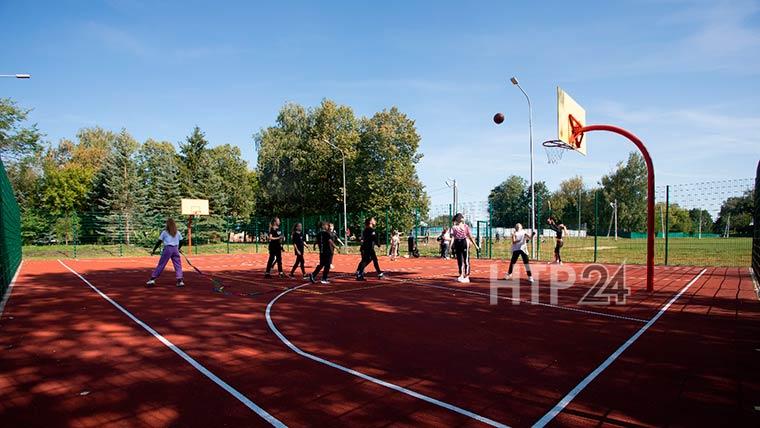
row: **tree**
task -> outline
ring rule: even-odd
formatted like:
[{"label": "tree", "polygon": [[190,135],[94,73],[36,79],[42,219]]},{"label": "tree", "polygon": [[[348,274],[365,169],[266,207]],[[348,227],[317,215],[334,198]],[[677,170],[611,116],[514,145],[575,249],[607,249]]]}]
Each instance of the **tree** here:
[{"label": "tree", "polygon": [[744,236],[751,236],[753,232],[752,219],[754,208],[754,189],[746,190],[745,195],[727,198],[722,205],[718,217],[715,222],[714,227],[715,233],[724,234],[727,225],[729,225],[729,234]]},{"label": "tree", "polygon": [[672,203],[667,208],[664,202],[656,203],[655,210],[655,229],[659,235],[663,232],[663,226],[665,223],[663,220],[663,215],[667,212],[668,225],[667,228],[669,233],[676,232],[680,232],[688,234],[692,232],[693,223],[688,210],[681,208],[678,204]]},{"label": "tree", "polygon": [[181,197],[179,167],[178,159],[174,146],[168,142],[160,142],[149,138],[139,149],[138,158],[140,186],[144,189],[148,214],[156,218],[170,216],[177,216],[180,212],[180,201]]},{"label": "tree", "polygon": [[709,233],[712,229],[713,221],[712,217],[709,211],[702,209],[696,208],[689,210],[689,217],[692,223],[692,227],[691,229],[693,234],[705,233]]},{"label": "tree", "polygon": [[583,179],[579,175],[565,180],[560,183],[559,189],[552,194],[549,199],[551,203],[551,214],[562,221],[568,228],[579,227],[578,222],[578,211],[583,208],[588,197],[587,193],[584,187]]},{"label": "tree", "polygon": [[106,231],[116,236],[122,232],[126,243],[130,244],[131,237],[135,230],[145,206],[145,194],[138,175],[138,166],[136,155],[139,145],[125,130],[121,130],[115,141],[100,176],[100,181],[103,191],[99,201],[101,209],[107,214],[101,219],[107,221]]},{"label": "tree", "polygon": [[626,163],[619,162],[615,171],[601,178],[603,203],[600,199],[600,210],[608,216],[611,212],[609,203],[617,200],[618,208],[618,222],[621,230],[632,232],[646,230],[647,202],[647,168],[642,156],[635,152],[631,152]]},{"label": "tree", "polygon": [[202,199],[211,199],[211,171],[208,156],[208,142],[199,127],[195,126],[190,136],[187,137],[185,143],[180,143],[180,152],[179,156],[180,164],[180,186],[183,197]]},{"label": "tree", "polygon": [[40,140],[42,135],[37,128],[36,124],[26,127],[22,125],[27,119],[28,115],[31,110],[19,107],[14,101],[8,98],[0,98],[0,158],[7,164],[12,160],[18,160],[33,154],[41,149]]},{"label": "tree", "polygon": [[512,228],[517,222],[522,223],[530,227],[530,205],[525,203],[525,191],[529,186],[528,182],[524,179],[516,175],[512,175],[503,182],[491,190],[488,200],[491,207],[492,223],[492,227],[501,227]]},{"label": "tree", "polygon": [[226,144],[212,148],[208,152],[208,161],[211,172],[213,192],[212,207],[217,214],[236,217],[247,217],[252,215],[255,195],[253,185],[246,161],[242,157],[241,150],[237,147]]},{"label": "tree", "polygon": [[[354,160],[355,177],[350,188],[354,189],[352,205],[355,209],[379,215],[383,208],[394,208],[394,226],[404,229],[411,228],[415,223],[415,215],[419,214],[420,218],[426,218],[429,204],[428,198],[416,172],[416,166],[422,157],[418,151],[420,139],[413,121],[394,107],[377,113],[370,118],[362,119],[360,131],[361,135]],[[382,225],[383,221],[378,218],[378,222]]]},{"label": "tree", "polygon": [[[346,154],[348,207],[349,212],[363,212],[368,215],[377,215],[380,228],[384,228],[384,216],[379,215],[387,208],[393,208],[395,225],[407,228],[412,226],[416,209],[420,211],[421,219],[427,215],[428,199],[416,173],[416,165],[422,157],[418,152],[420,138],[417,133],[414,122],[396,108],[382,111],[369,118],[356,119],[351,109],[325,99],[318,107],[308,110],[298,104],[287,104],[280,111],[276,124],[261,131],[254,136],[258,150],[257,169],[258,176],[257,211],[273,215],[290,216],[341,213],[343,204],[341,153],[323,140],[329,141]],[[359,223],[361,219],[353,218],[351,223]]]}]

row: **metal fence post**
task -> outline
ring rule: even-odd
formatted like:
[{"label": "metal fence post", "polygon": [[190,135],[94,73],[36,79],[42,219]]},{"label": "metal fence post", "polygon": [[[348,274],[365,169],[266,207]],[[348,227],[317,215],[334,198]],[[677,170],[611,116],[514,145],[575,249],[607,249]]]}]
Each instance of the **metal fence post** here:
[{"label": "metal fence post", "polygon": [[664,231],[665,239],[664,264],[668,266],[668,258],[669,236],[669,190],[670,186],[666,184],[666,196],[665,219],[665,227]]},{"label": "metal fence post", "polygon": [[74,216],[72,221],[72,225],[73,247],[73,258],[76,259],[77,257],[77,240],[78,238],[77,233],[77,229],[78,229],[76,220],[77,218],[76,214],[72,215]]},{"label": "metal fence post", "polygon": [[124,229],[123,224],[123,218],[122,214],[118,214],[119,222],[119,252],[120,256],[123,256],[123,233]]},{"label": "metal fence post", "polygon": [[598,191],[595,190],[594,193],[594,262],[597,263],[598,253],[598,222],[599,218],[598,207]]}]

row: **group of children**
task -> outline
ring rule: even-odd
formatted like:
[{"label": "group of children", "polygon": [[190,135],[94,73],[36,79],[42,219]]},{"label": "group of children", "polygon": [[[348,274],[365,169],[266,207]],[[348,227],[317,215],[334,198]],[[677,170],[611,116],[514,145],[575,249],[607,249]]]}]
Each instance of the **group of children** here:
[{"label": "group of children", "polygon": [[[329,273],[332,267],[333,257],[337,245],[343,245],[334,229],[334,224],[327,222],[321,222],[314,246],[319,249],[319,263],[313,272],[307,275],[305,268],[305,241],[302,223],[298,223],[294,226],[291,235],[295,258],[289,277],[294,278],[296,269],[300,268],[303,279],[316,283],[319,273],[322,272],[321,284],[329,284]],[[480,250],[462,213],[454,215],[452,228],[444,230],[438,239],[441,243],[441,258],[448,258],[448,252],[452,250],[457,260],[459,274],[457,281],[463,283],[470,283],[470,244],[478,251]],[[173,263],[178,287],[184,287],[180,250],[182,243],[182,237],[173,219],[168,219],[166,225],[153,249],[153,255],[161,244],[163,249],[157,266],[145,287],[152,287],[170,259]],[[370,217],[365,220],[365,227],[361,235],[361,260],[356,268],[355,277],[357,281],[365,281],[365,268],[372,262],[379,278],[383,278],[384,274],[380,267],[375,248],[380,246],[376,229],[376,218]],[[280,278],[285,278],[282,263],[284,235],[280,229],[280,219],[276,217],[271,221],[268,236],[268,249],[269,255],[264,276],[270,278],[272,269],[276,264]],[[512,238],[512,254],[506,278],[511,279],[514,266],[520,257],[523,261],[529,281],[533,282],[527,247],[528,242],[535,236],[535,231],[529,233],[517,222]],[[555,263],[562,264],[560,251],[564,244],[563,237],[567,230],[566,226],[550,216],[548,220],[549,227],[556,232],[556,243],[554,251]],[[391,260],[395,260],[400,241],[399,234],[394,232],[391,242]]]}]

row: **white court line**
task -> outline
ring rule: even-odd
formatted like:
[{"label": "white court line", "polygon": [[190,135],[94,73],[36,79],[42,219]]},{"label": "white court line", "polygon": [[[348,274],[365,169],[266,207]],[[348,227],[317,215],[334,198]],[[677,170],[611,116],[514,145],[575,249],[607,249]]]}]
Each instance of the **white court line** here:
[{"label": "white court line", "polygon": [[21,267],[23,263],[23,259],[19,264],[16,271],[3,296],[2,301],[0,301],[0,317],[2,316],[5,306],[11,295],[11,292],[21,270]]},{"label": "white court line", "polygon": [[482,423],[496,427],[509,428],[508,426],[470,411],[423,394],[377,378],[346,367],[322,358],[302,350],[287,339],[276,327],[271,317],[271,310],[274,304],[282,297],[290,292],[306,286],[307,283],[282,292],[269,302],[266,309],[266,319],[269,326],[272,331],[286,346],[299,355],[330,367],[393,390],[427,402],[460,414],[469,417]]},{"label": "white court line", "polygon": [[589,384],[602,372],[610,365],[662,316],[677,299],[685,292],[708,270],[705,268],[687,284],[643,326],[622,345],[615,351],[600,365],[587,376],[563,398],[547,413],[532,426],[535,428],[541,428],[545,426],[554,418]]},{"label": "white court line", "polygon": [[[536,306],[540,306],[580,313],[592,315],[632,321],[643,323],[647,323],[647,320],[633,317],[612,314],[603,312],[581,309],[572,307],[548,304],[548,303],[535,302],[525,299],[517,299],[504,296],[496,296],[502,300],[509,300],[509,301],[525,303]],[[442,286],[431,284],[425,284],[411,281],[406,282],[421,287],[427,287],[459,292],[479,296],[490,297],[490,294],[471,290],[452,287]]]},{"label": "white court line", "polygon": [[278,427],[285,427],[287,426],[217,376],[183,351],[183,350],[164,337],[151,327],[139,319],[92,284],[86,279],[59,259],[58,262],[82,280],[86,284],[103,298],[132,320],[143,328],[174,352],[181,357],[197,370],[230,394],[273,426]]}]

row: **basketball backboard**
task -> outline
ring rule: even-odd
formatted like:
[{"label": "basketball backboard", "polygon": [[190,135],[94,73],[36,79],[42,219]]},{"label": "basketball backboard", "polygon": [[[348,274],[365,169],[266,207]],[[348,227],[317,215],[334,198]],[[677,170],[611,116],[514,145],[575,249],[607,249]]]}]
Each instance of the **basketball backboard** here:
[{"label": "basketball backboard", "polygon": [[587,155],[587,138],[582,134],[575,136],[573,130],[582,127],[586,125],[586,111],[577,102],[558,86],[557,91],[558,132],[558,139],[569,145],[576,151],[583,155]]},{"label": "basketball backboard", "polygon": [[204,199],[184,199],[184,197],[181,201],[181,215],[209,215],[209,207],[208,200]]}]

